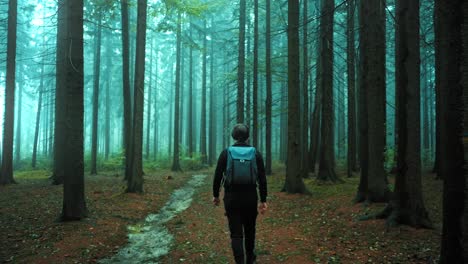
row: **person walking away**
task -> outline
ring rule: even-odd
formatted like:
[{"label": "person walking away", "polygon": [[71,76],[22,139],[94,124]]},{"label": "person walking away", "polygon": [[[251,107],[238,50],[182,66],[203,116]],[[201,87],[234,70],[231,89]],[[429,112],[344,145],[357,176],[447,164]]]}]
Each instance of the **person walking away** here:
[{"label": "person walking away", "polygon": [[232,137],[236,142],[231,146],[222,151],[218,159],[213,182],[213,205],[218,206],[220,202],[219,195],[221,185],[223,185],[224,191],[224,196],[223,200],[230,231],[231,243],[234,257],[237,264],[250,264],[256,262],[255,247],[256,220],[258,213],[257,206],[258,202],[257,188],[258,186],[260,197],[260,203],[258,207],[262,215],[268,208],[266,201],[267,197],[267,184],[263,159],[260,153],[253,147],[247,143],[249,136],[249,128],[244,124],[236,124],[232,131]]}]

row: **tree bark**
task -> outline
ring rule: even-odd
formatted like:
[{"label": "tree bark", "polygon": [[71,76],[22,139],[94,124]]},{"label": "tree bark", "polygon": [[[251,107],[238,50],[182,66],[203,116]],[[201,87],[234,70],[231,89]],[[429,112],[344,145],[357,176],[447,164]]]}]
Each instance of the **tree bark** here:
[{"label": "tree bark", "polygon": [[110,106],[111,108],[110,101],[110,89],[112,78],[112,67],[111,58],[113,54],[112,53],[112,48],[110,44],[110,39],[108,34],[107,45],[107,60],[106,58],[107,72],[106,94],[105,107],[106,110],[105,113],[105,160],[108,160],[110,152],[110,113],[111,111]]},{"label": "tree bark", "polygon": [[128,9],[128,0],[121,0],[121,13],[122,35],[122,70],[123,92],[123,114],[124,118],[123,123],[123,140],[125,160],[125,179],[127,179],[130,174],[130,166],[131,162],[130,147],[132,128],[132,108],[131,99],[130,74],[129,68],[130,68],[129,34],[129,22],[128,18],[129,14]]},{"label": "tree bark", "polygon": [[206,34],[207,29],[206,26],[206,19],[204,22],[203,43],[202,60],[202,80],[201,109],[200,136],[200,151],[203,164],[207,164],[207,147],[206,140],[207,136],[206,129],[206,120],[207,88],[207,51],[208,47],[207,43]]},{"label": "tree bark", "polygon": [[[267,175],[272,175],[272,153],[271,149],[272,141],[272,84],[271,59],[271,21],[270,0],[266,0],[266,63],[266,96],[265,113],[266,117],[265,136],[266,134],[265,143],[266,152],[265,161],[265,171]],[[304,1],[307,2],[307,0]]]},{"label": "tree bark", "polygon": [[131,170],[131,174],[127,179],[127,192],[139,193],[143,193],[143,178],[142,157],[143,125],[144,91],[145,61],[146,31],[147,0],[138,0],[137,39],[137,49],[135,58],[134,99],[133,124],[132,142],[130,147],[131,151],[131,162],[130,166]]},{"label": "tree bark", "polygon": [[[212,166],[216,159],[216,135],[215,131],[216,123],[216,100],[215,93],[214,74],[215,56],[214,45],[214,41],[212,38],[211,42],[211,46],[210,50],[211,52],[210,59],[211,57],[210,68],[210,111],[209,138],[209,165]],[[210,31],[215,32],[214,23],[212,19],[211,23],[212,27]]]},{"label": "tree bark", "polygon": [[21,122],[22,118],[22,111],[23,83],[24,80],[21,80],[18,85],[18,95],[17,116],[15,142],[15,157],[14,161],[15,165],[13,166],[17,167],[21,165],[21,134],[22,126]]},{"label": "tree bark", "polygon": [[44,59],[41,65],[41,73],[39,91],[38,106],[36,115],[36,119],[34,137],[32,160],[31,166],[33,169],[36,168],[37,157],[38,145],[39,133],[41,116],[42,108],[43,93],[44,85]]},{"label": "tree bark", "polygon": [[309,176],[309,146],[308,142],[309,136],[308,137],[309,123],[309,95],[308,91],[309,87],[309,75],[308,40],[308,0],[303,0],[303,18],[302,22],[303,32],[303,43],[302,50],[303,54],[302,83],[302,101],[303,101],[301,114],[302,138],[302,153],[301,157],[302,159],[301,163],[302,173],[303,177],[308,178]]},{"label": "tree bark", "polygon": [[64,164],[63,193],[63,207],[61,217],[62,221],[79,220],[87,216],[87,209],[85,200],[84,183],[84,164],[83,160],[84,150],[83,134],[84,120],[84,76],[83,47],[83,0],[64,0],[59,8],[66,9],[66,23],[58,23],[58,31],[66,34],[65,36],[59,35],[57,40],[61,41],[66,40],[64,47],[71,47],[70,52],[58,54],[65,57],[56,57],[64,63],[64,67],[65,78],[64,82],[65,86],[58,88],[64,90],[65,96],[63,105],[66,110],[64,116],[67,125],[61,128],[64,130],[56,131],[62,134],[64,144],[58,146],[64,156],[62,160]]},{"label": "tree bark", "polygon": [[145,157],[148,161],[150,154],[150,141],[151,121],[151,109],[152,111],[151,104],[153,99],[152,95],[153,71],[153,45],[154,41],[155,40],[151,39],[150,48],[150,58],[149,77],[149,81],[147,105],[146,127],[146,155]]},{"label": "tree bark", "polygon": [[94,71],[93,103],[92,128],[92,136],[91,143],[92,141],[91,154],[91,175],[97,175],[97,159],[98,137],[98,128],[99,104],[100,82],[101,54],[102,34],[102,29],[101,25],[102,21],[102,16],[101,11],[98,11],[98,24],[96,29],[95,46]]},{"label": "tree bark", "polygon": [[180,92],[181,60],[181,11],[178,11],[177,25],[176,40],[176,65],[175,84],[175,88],[174,111],[174,136],[173,141],[174,145],[173,157],[173,161],[171,171],[181,171],[179,159],[179,149],[180,143],[179,139],[180,125]]},{"label": "tree bark", "polygon": [[[361,131],[361,148],[367,148],[366,153],[361,152],[361,159],[366,159],[361,164],[361,180],[358,192],[357,202],[363,200],[362,192],[366,193],[365,199],[371,202],[384,202],[388,200],[389,194],[384,166],[385,152],[385,85],[385,4],[384,0],[363,0],[359,2],[360,38],[360,61],[361,65],[360,74],[360,88],[366,97],[366,107],[369,109],[361,109],[366,112],[367,116],[360,116],[366,119],[361,121],[366,131]],[[367,186],[360,185],[367,181]]]},{"label": "tree bark", "polygon": [[[188,109],[188,126],[187,130],[188,136],[188,153],[189,157],[193,157],[194,147],[193,136],[194,138],[193,132],[194,128],[193,121],[193,116],[194,108],[193,99],[194,95],[193,90],[194,92],[193,86],[194,78],[193,73],[194,69],[193,64],[193,45],[189,45],[189,93],[188,98],[189,96]],[[192,23],[190,23],[190,27],[189,34],[190,40],[192,40],[192,35],[193,27]]]},{"label": "tree bark", "polygon": [[[154,86],[154,101],[153,106],[154,118],[153,139],[154,137],[153,144],[153,159],[155,162],[158,156],[157,152],[159,148],[158,143],[158,91],[158,72],[156,69],[154,79],[155,79]],[[155,67],[157,70],[158,68],[158,61],[159,57],[158,50],[156,50]]]},{"label": "tree bark", "polygon": [[440,151],[438,172],[443,180],[443,221],[440,258],[438,262],[442,264],[455,263],[466,263],[466,236],[467,219],[463,216],[466,209],[466,184],[465,155],[463,143],[466,139],[466,133],[464,140],[462,135],[467,130],[463,126],[464,114],[466,117],[466,106],[463,101],[466,97],[467,85],[466,73],[467,45],[467,23],[464,19],[467,14],[467,4],[463,0],[449,1],[435,0],[436,23],[439,27],[435,36],[436,40],[439,59],[439,93],[440,105],[439,120],[444,120],[440,124]]},{"label": "tree bark", "polygon": [[244,123],[244,89],[245,57],[245,32],[246,10],[246,0],[240,0],[239,21],[239,42],[238,59],[238,63],[237,94],[237,118],[236,116],[237,123]]},{"label": "tree bark", "polygon": [[442,123],[440,117],[440,82],[440,70],[442,62],[440,58],[440,33],[441,35],[440,28],[440,24],[439,26],[440,21],[437,15],[437,6],[438,2],[435,0],[434,15],[433,19],[434,27],[434,32],[435,40],[434,38],[435,66],[435,112],[436,117],[435,124],[435,157],[434,164],[432,172],[437,174],[436,178],[441,179],[441,174],[439,171],[440,145],[440,127]]},{"label": "tree bark", "polygon": [[314,108],[311,121],[312,125],[311,129],[310,150],[309,172],[315,173],[317,160],[318,151],[320,146],[320,136],[321,120],[322,98],[323,89],[321,84],[322,68],[321,47],[321,38],[318,39],[317,56],[316,79],[315,101],[314,104]]},{"label": "tree bark", "polygon": [[396,75],[396,100],[398,100],[398,107],[396,111],[398,124],[397,171],[395,182],[395,190],[391,200],[380,217],[387,218],[387,224],[393,226],[404,224],[416,227],[431,227],[431,223],[424,205],[422,194],[421,163],[420,102],[420,60],[419,29],[419,0],[412,1],[398,0],[396,4],[396,63],[395,67]]},{"label": "tree bark", "polygon": [[259,27],[258,22],[259,24],[258,0],[254,0],[254,36],[253,59],[253,87],[252,106],[253,110],[252,111],[253,118],[252,132],[252,144],[254,147],[258,147],[258,129],[259,131],[258,124],[259,124],[258,119],[258,61],[259,31]]},{"label": "tree bark", "polygon": [[347,73],[348,95],[348,141],[347,164],[347,173],[348,177],[351,177],[353,172],[357,172],[358,168],[356,156],[356,100],[356,96],[355,63],[355,16],[355,1],[353,0],[348,1],[347,13]]},{"label": "tree bark", "polygon": [[319,171],[317,177],[319,180],[328,181],[337,181],[339,180],[336,174],[335,169],[334,129],[333,90],[333,28],[334,6],[334,0],[322,0],[321,31],[320,51],[321,59],[320,58],[323,73],[321,77],[321,82],[320,86],[323,88],[322,105],[321,131],[322,143],[320,149],[320,156]]},{"label": "tree bark", "polygon": [[2,166],[0,177],[0,184],[4,185],[7,184],[15,183],[13,176],[13,146],[14,124],[14,113],[15,91],[16,53],[17,19],[17,0],[10,0],[8,4],[8,22],[7,45],[7,64],[6,81],[5,104],[5,113],[3,137]]},{"label": "tree bark", "polygon": [[288,38],[288,148],[286,172],[286,179],[284,187],[284,190],[289,193],[308,193],[303,181],[301,173],[301,160],[296,157],[300,157],[301,150],[300,125],[300,111],[299,107],[300,89],[299,46],[299,0],[290,0],[288,3],[288,26],[287,30]]}]

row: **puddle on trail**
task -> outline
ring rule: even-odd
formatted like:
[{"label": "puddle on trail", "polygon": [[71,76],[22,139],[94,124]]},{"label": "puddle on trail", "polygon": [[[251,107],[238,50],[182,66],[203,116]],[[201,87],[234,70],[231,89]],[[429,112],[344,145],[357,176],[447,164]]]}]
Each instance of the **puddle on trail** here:
[{"label": "puddle on trail", "polygon": [[151,214],[147,216],[143,222],[137,225],[128,227],[129,232],[127,245],[120,249],[118,253],[110,258],[99,261],[104,264],[111,263],[158,263],[158,259],[162,256],[168,253],[173,242],[173,236],[164,225],[179,213],[185,210],[190,206],[195,189],[203,184],[207,175],[194,175],[184,186],[174,191],[165,205],[157,214]]}]

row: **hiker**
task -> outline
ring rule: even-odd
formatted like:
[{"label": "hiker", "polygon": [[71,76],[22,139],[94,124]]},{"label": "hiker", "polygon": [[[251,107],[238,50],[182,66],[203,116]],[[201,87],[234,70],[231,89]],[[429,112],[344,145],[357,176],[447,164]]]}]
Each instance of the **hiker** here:
[{"label": "hiker", "polygon": [[213,205],[218,206],[220,202],[219,195],[221,184],[224,188],[224,196],[223,200],[230,231],[231,244],[235,260],[237,264],[248,264],[255,263],[256,257],[254,252],[255,244],[255,231],[256,219],[258,214],[257,207],[258,200],[257,191],[257,182],[259,187],[260,199],[259,209],[261,214],[265,213],[268,207],[266,202],[267,194],[267,185],[263,159],[260,153],[253,147],[247,143],[249,136],[249,127],[243,124],[236,124],[232,131],[232,138],[236,141],[235,144],[222,151],[218,159],[213,182]]}]

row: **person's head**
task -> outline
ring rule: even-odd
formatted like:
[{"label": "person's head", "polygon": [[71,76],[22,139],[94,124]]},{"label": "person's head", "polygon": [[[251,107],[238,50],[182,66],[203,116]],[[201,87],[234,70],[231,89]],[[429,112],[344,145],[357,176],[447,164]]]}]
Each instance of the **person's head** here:
[{"label": "person's head", "polygon": [[249,137],[249,127],[246,125],[241,123],[236,125],[235,125],[232,131],[231,135],[233,139],[239,142],[246,142]]}]

